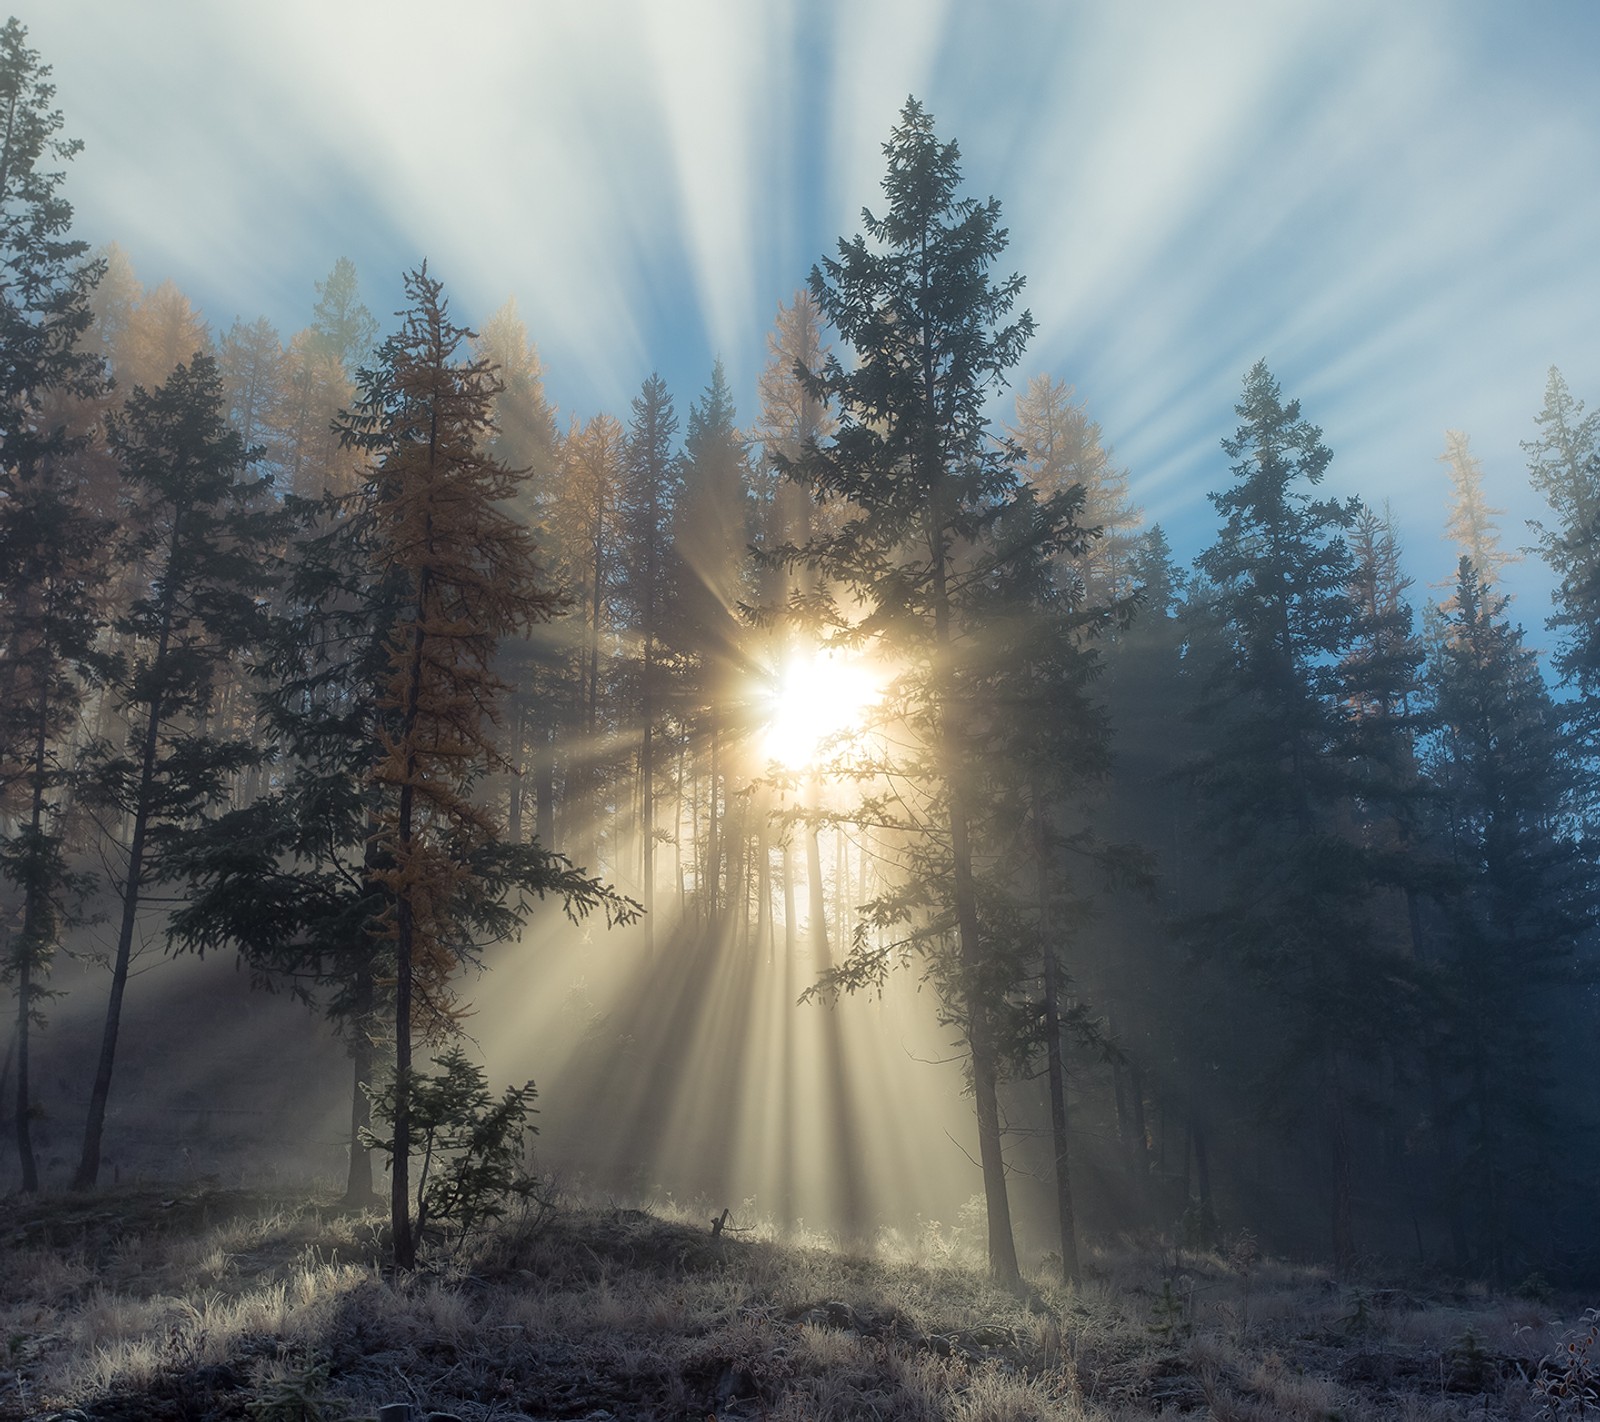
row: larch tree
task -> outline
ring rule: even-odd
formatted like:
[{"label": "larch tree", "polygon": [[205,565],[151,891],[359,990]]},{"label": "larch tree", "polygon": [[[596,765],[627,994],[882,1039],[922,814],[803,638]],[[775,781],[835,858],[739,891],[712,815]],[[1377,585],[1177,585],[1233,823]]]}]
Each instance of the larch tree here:
[{"label": "larch tree", "polygon": [[276,329],[263,317],[248,323],[238,318],[217,343],[216,359],[223,382],[225,400],[231,422],[248,447],[263,447],[265,460],[274,468],[281,468],[283,458],[281,428],[287,396],[288,359]]},{"label": "larch tree", "polygon": [[[1025,496],[1016,447],[992,440],[985,417],[986,400],[1018,360],[1034,325],[1029,315],[1012,316],[1022,278],[994,279],[990,271],[1006,244],[998,202],[962,198],[958,148],[937,138],[928,111],[911,98],[886,145],[885,215],[862,214],[866,233],[846,240],[811,273],[811,296],[855,356],[850,366],[831,354],[807,380],[812,394],[836,407],[840,427],[827,445],[814,443],[785,469],[821,502],[844,501],[852,516],[787,553],[789,560],[815,568],[826,609],[818,610],[849,642],[899,670],[884,698],[916,732],[922,751],[901,772],[916,798],[921,830],[910,839],[909,885],[878,911],[931,952],[949,951],[942,980],[946,1010],[961,1032],[974,1093],[992,1272],[1011,1287],[1020,1280],[1009,1209],[998,1093],[1002,1069],[1003,995],[1014,983],[1011,947],[983,930],[973,844],[984,734],[978,697],[988,591],[1009,550],[997,527]],[[838,976],[842,984],[875,980],[888,964],[861,936]],[[1054,505],[1021,547],[1043,552],[1068,521]]]},{"label": "larch tree", "polygon": [[382,798],[375,839],[383,860],[372,876],[386,899],[380,925],[393,950],[395,1038],[391,1196],[395,1264],[415,1266],[409,1171],[413,1031],[435,1038],[450,1031],[455,1015],[454,976],[488,930],[510,933],[534,896],[559,895],[573,914],[603,905],[609,917],[630,915],[634,908],[537,845],[510,845],[495,818],[471,793],[474,782],[499,760],[494,722],[504,688],[492,669],[501,638],[558,614],[565,600],[542,579],[529,529],[505,511],[517,475],[484,453],[498,381],[486,362],[459,358],[472,333],[450,321],[441,286],[423,267],[405,276],[409,306],[366,378],[363,403],[345,424],[346,437],[372,456],[373,538],[369,574],[378,581],[400,580],[404,607],[389,631],[373,784]]},{"label": "larch tree", "polygon": [[[482,324],[473,351],[496,367],[502,387],[493,404],[494,431],[485,448],[500,462],[520,472],[517,489],[507,508],[543,541],[554,509],[562,455],[555,413],[545,393],[543,365],[513,299],[509,299]],[[502,744],[509,763],[505,777],[509,836],[516,842],[533,836],[549,848],[554,846],[554,763],[562,688],[562,648],[550,625],[542,625],[529,636],[511,636],[502,645],[499,670],[510,687],[504,713]]]},{"label": "larch tree", "polygon": [[227,422],[220,376],[213,358],[198,353],[152,392],[136,387],[109,426],[110,448],[121,469],[125,491],[119,534],[119,557],[138,591],[112,624],[122,640],[122,663],[110,687],[127,723],[127,738],[120,750],[108,746],[95,769],[96,795],[122,815],[128,828],[117,885],[117,934],[110,992],[75,1187],[90,1189],[99,1178],[105,1117],[139,915],[149,884],[167,877],[171,857],[198,819],[227,799],[233,776],[260,754],[247,738],[206,729],[220,678],[253,652],[264,633],[271,564],[282,543],[281,516],[262,499],[269,481],[252,473],[253,454]]},{"label": "larch tree", "polygon": [[1445,432],[1445,449],[1438,460],[1447,466],[1452,486],[1452,496],[1445,534],[1472,559],[1484,585],[1496,583],[1503,567],[1517,559],[1506,552],[1501,543],[1498,521],[1505,511],[1489,506],[1484,489],[1484,473],[1481,461],[1471,452],[1469,435],[1459,430],[1452,429]]},{"label": "larch tree", "polygon": [[1042,494],[1049,495],[1081,485],[1084,491],[1081,524],[1100,531],[1081,557],[1059,565],[1059,575],[1076,577],[1083,585],[1074,595],[1083,601],[1124,597],[1132,586],[1130,568],[1135,530],[1141,515],[1130,499],[1127,470],[1114,465],[1099,424],[1089,417],[1084,401],[1075,401],[1073,387],[1044,373],[1033,377],[1015,399],[1015,423],[1005,431],[1024,452],[1023,470]]},{"label": "larch tree", "polygon": [[576,422],[563,443],[561,473],[553,520],[562,582],[575,596],[569,643],[572,653],[566,787],[568,807],[579,819],[565,831],[587,862],[596,863],[606,845],[607,825],[601,813],[605,787],[613,770],[609,691],[615,673],[618,594],[622,553],[620,503],[626,448],[625,430],[615,417],[603,412],[580,425]]},{"label": "larch tree", "polygon": [[113,368],[118,387],[125,393],[139,386],[151,391],[165,382],[178,365],[187,363],[196,351],[210,351],[211,341],[208,325],[184,293],[169,279],[144,294],[131,311],[115,347]]},{"label": "larch tree", "polygon": [[100,603],[109,525],[86,508],[71,457],[81,444],[53,414],[61,399],[94,400],[102,391],[102,361],[80,344],[92,320],[89,300],[102,264],[86,259],[87,244],[69,238],[72,209],[59,191],[63,175],[51,165],[72,159],[81,145],[58,137],[63,119],[51,106],[50,70],[27,45],[25,30],[13,17],[0,32],[0,260],[0,544],[0,803],[6,814],[0,837],[0,876],[21,901],[0,960],[0,978],[16,984],[16,1141],[23,1191],[38,1189],[32,1134],[30,1033],[41,1020],[44,983],[81,880],[68,865],[62,798],[79,777],[70,746],[87,676],[100,668],[96,644],[103,613]]}]

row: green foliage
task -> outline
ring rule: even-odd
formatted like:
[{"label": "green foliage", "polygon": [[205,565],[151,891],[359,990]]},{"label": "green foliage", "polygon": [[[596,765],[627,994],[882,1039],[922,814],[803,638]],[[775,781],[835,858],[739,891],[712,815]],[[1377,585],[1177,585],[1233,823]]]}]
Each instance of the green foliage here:
[{"label": "green foliage", "polygon": [[1447,1349],[1444,1356],[1450,1370],[1451,1385],[1459,1390],[1480,1392],[1493,1376],[1495,1361],[1492,1355],[1484,1349],[1474,1330],[1469,1326]]},{"label": "green foliage", "polygon": [[[491,1094],[484,1069],[470,1061],[461,1047],[455,1044],[434,1059],[437,1073],[415,1073],[410,1081],[409,1104],[412,1155],[419,1159],[415,1187],[415,1225],[418,1235],[428,1223],[437,1223],[454,1232],[457,1244],[507,1212],[510,1201],[530,1198],[538,1184],[524,1169],[527,1137],[538,1132],[528,1121],[537,1094],[532,1082],[509,1088],[497,1099]],[[387,1136],[368,1132],[368,1143],[393,1159],[396,1098],[394,1081],[369,1091],[374,1119],[389,1130]]]},{"label": "green foliage", "polygon": [[1169,1343],[1191,1335],[1194,1330],[1189,1308],[1193,1297],[1187,1290],[1181,1294],[1174,1291],[1171,1278],[1162,1280],[1162,1292],[1152,1304],[1150,1321],[1147,1325],[1147,1332]]},{"label": "green foliage", "polygon": [[327,1394],[332,1368],[326,1359],[311,1359],[299,1368],[279,1364],[253,1388],[253,1396],[243,1405],[251,1422],[332,1422],[347,1415],[345,1404],[328,1399]]}]

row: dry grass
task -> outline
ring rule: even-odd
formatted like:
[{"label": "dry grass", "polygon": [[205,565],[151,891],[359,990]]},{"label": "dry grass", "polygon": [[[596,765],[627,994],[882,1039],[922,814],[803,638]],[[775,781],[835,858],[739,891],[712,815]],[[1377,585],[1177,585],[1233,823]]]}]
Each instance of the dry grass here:
[{"label": "dry grass", "polygon": [[248,1420],[267,1422],[373,1417],[384,1402],[407,1401],[476,1422],[566,1418],[926,1422],[1019,1422],[1049,1418],[1106,1422],[1164,1414],[1255,1422],[1326,1422],[1330,1419],[1532,1418],[1545,1415],[1528,1382],[1582,1311],[1490,1296],[1337,1285],[1316,1271],[1256,1259],[1249,1250],[1178,1259],[1151,1245],[1092,1249],[1084,1282],[1071,1291],[1040,1281],[1026,1302],[994,1290],[938,1226],[885,1239],[871,1260],[811,1244],[780,1244],[765,1228],[714,1239],[701,1219],[672,1210],[565,1209],[539,1226],[510,1224],[469,1252],[397,1280],[384,1271],[381,1222],[314,1203],[215,1191],[170,1198],[132,1193],[3,1206],[0,1223],[0,1418]]}]

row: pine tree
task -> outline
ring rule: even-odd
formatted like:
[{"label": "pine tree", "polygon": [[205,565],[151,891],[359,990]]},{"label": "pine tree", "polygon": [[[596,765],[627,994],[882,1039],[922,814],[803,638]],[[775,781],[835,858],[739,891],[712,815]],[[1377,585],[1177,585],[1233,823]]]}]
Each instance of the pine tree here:
[{"label": "pine tree", "polygon": [[5,113],[0,146],[0,261],[7,275],[0,287],[0,599],[0,796],[8,813],[0,842],[0,874],[20,896],[20,922],[11,930],[0,965],[0,978],[16,983],[16,1138],[23,1191],[37,1190],[38,1177],[31,1136],[30,1033],[41,1020],[45,980],[80,881],[68,866],[62,820],[64,794],[78,778],[69,744],[82,701],[84,677],[98,669],[97,641],[108,525],[85,506],[71,458],[83,446],[55,416],[63,400],[93,400],[102,393],[101,361],[80,344],[92,320],[90,294],[104,264],[86,260],[87,244],[68,239],[72,210],[59,191],[63,175],[46,165],[74,157],[81,145],[58,138],[63,117],[49,106],[55,92],[21,25],[12,18],[0,32],[0,105]]},{"label": "pine tree", "polygon": [[[391,1202],[396,1266],[413,1267],[416,1244],[409,1213],[410,1096],[412,1030],[436,1037],[450,1031],[455,1015],[454,973],[488,926],[508,934],[520,920],[529,896],[556,892],[575,914],[603,904],[609,916],[629,916],[633,907],[537,846],[509,846],[493,816],[470,794],[473,781],[498,760],[492,726],[503,687],[492,671],[500,638],[556,615],[564,601],[543,583],[528,530],[501,507],[515,490],[516,474],[483,454],[497,382],[485,362],[456,360],[472,333],[450,322],[440,283],[422,268],[405,277],[410,305],[368,376],[362,406],[347,424],[348,436],[373,456],[374,530],[369,574],[381,584],[397,578],[404,587],[404,608],[388,635],[379,750],[370,778],[382,797],[375,842],[383,860],[372,876],[386,895],[382,929],[393,946],[395,1029],[394,1143]],[[496,914],[509,895],[516,904]]]},{"label": "pine tree", "polygon": [[152,392],[136,388],[110,426],[110,447],[124,474],[126,501],[119,535],[121,563],[137,570],[142,591],[112,624],[127,648],[112,690],[128,720],[128,741],[120,754],[108,753],[96,769],[97,794],[125,816],[130,828],[118,890],[119,923],[108,1006],[75,1187],[92,1188],[99,1175],[103,1131],[138,915],[149,883],[161,881],[192,823],[228,797],[232,776],[259,755],[246,738],[214,734],[205,729],[220,676],[251,653],[264,633],[268,566],[281,541],[281,517],[261,501],[269,481],[250,472],[252,454],[227,422],[216,361],[199,353]]},{"label": "pine tree", "polygon": [[[813,445],[787,468],[823,504],[843,501],[851,517],[794,551],[791,558],[816,570],[822,623],[849,627],[848,640],[900,669],[885,699],[920,736],[918,763],[903,767],[927,832],[909,839],[909,887],[877,912],[923,947],[952,946],[942,978],[946,1007],[964,1036],[975,1099],[992,1271],[1010,1285],[1019,1279],[1007,1195],[997,1088],[1003,1067],[999,994],[1014,982],[1011,955],[981,925],[973,840],[983,728],[970,682],[987,630],[981,616],[987,585],[1011,556],[1048,553],[1067,520],[1055,505],[1016,547],[1001,540],[997,526],[1023,497],[1015,447],[992,440],[983,414],[988,396],[1017,361],[1034,324],[1028,315],[1009,319],[1023,280],[994,281],[989,272],[1006,244],[998,203],[960,197],[959,150],[936,139],[930,115],[912,98],[885,148],[887,210],[881,219],[864,212],[866,235],[848,239],[811,274],[810,289],[819,308],[856,355],[850,369],[831,354],[807,382],[815,398],[837,402],[839,430],[828,446]],[[841,970],[841,982],[868,980],[885,965],[880,954],[857,951]]]}]

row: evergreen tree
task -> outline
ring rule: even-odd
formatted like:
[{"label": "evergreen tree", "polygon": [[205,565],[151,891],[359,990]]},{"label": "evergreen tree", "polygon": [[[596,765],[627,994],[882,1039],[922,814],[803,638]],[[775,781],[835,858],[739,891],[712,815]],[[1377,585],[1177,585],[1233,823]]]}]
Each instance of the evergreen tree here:
[{"label": "evergreen tree", "polygon": [[[1556,575],[1555,610],[1547,625],[1562,637],[1553,661],[1565,684],[1577,692],[1568,712],[1592,790],[1600,785],[1600,411],[1585,412],[1584,403],[1573,397],[1558,370],[1550,369],[1544,408],[1536,419],[1539,436],[1523,446],[1529,462],[1529,479],[1550,505],[1553,524],[1531,523],[1543,556]],[[1592,834],[1600,835],[1600,814],[1594,807],[1600,796],[1591,792],[1586,817]]]},{"label": "evergreen tree", "polygon": [[354,263],[349,257],[340,256],[325,281],[314,283],[317,295],[311,328],[313,349],[317,355],[329,357],[347,372],[354,372],[368,359],[378,332],[377,320],[359,298],[359,283]]},{"label": "evergreen tree", "polygon": [[706,746],[706,824],[696,880],[700,910],[713,920],[742,893],[735,882],[740,856],[727,771],[728,725],[722,711],[742,662],[743,630],[736,611],[746,597],[747,549],[753,534],[746,442],[737,427],[733,401],[720,359],[715,362],[710,383],[689,411],[683,459],[683,489],[676,512],[673,543],[685,567],[679,598],[677,647],[686,660],[686,692]]},{"label": "evergreen tree", "polygon": [[[638,646],[635,694],[639,732],[638,772],[640,791],[641,899],[647,915],[653,912],[657,871],[657,782],[662,762],[662,726],[671,694],[668,631],[674,621],[681,578],[670,533],[682,489],[681,465],[674,447],[678,421],[664,380],[652,374],[632,402],[619,511],[623,549],[621,593],[628,606],[628,619]],[[653,949],[653,921],[646,917],[647,950]]]},{"label": "evergreen tree", "polygon": [[251,653],[263,634],[270,561],[281,543],[281,518],[261,502],[269,481],[250,472],[253,455],[227,423],[220,376],[214,359],[199,353],[152,392],[136,388],[110,426],[110,446],[124,474],[126,497],[119,535],[121,562],[137,571],[141,591],[112,624],[125,643],[125,661],[112,686],[128,723],[128,740],[120,755],[108,752],[96,769],[97,794],[125,816],[129,829],[118,890],[119,922],[108,1007],[75,1187],[89,1189],[98,1180],[103,1129],[139,910],[148,884],[168,877],[172,857],[196,820],[228,796],[232,775],[259,755],[248,739],[215,734],[205,729],[220,676]]},{"label": "evergreen tree", "polygon": [[[761,446],[763,467],[775,473],[784,461],[795,462],[808,447],[832,438],[838,425],[828,405],[813,389],[806,373],[821,369],[830,351],[823,340],[821,313],[812,295],[802,289],[787,306],[780,305],[769,341],[770,360],[757,381],[762,411],[754,434]],[[780,817],[785,923],[786,964],[792,967],[799,940],[790,841],[796,828],[803,834],[807,876],[809,938],[814,959],[825,966],[833,962],[827,929],[824,878],[814,784],[792,789],[787,812]],[[806,545],[815,534],[836,530],[848,506],[841,499],[822,506],[811,499],[802,483],[780,478],[768,501],[765,525],[757,534],[763,547],[771,550],[789,544]],[[755,592],[762,607],[776,607],[792,600],[802,609],[819,584],[814,567],[764,559],[764,579]],[[769,662],[778,667],[790,650],[787,642],[794,630],[779,619],[770,631],[776,640],[764,650]]]},{"label": "evergreen tree", "polygon": [[6,940],[0,978],[16,984],[16,1139],[23,1191],[37,1190],[38,1179],[31,1135],[30,1033],[41,1020],[45,981],[79,882],[67,864],[62,798],[77,776],[69,743],[82,701],[83,677],[95,670],[108,525],[86,508],[71,459],[82,445],[55,415],[63,399],[92,400],[102,392],[101,362],[80,344],[92,320],[89,298],[103,264],[86,260],[87,244],[69,239],[72,210],[59,191],[63,175],[47,165],[74,157],[81,145],[58,137],[63,117],[50,107],[54,90],[22,27],[13,17],[0,32],[0,107],[4,114],[0,169],[0,360],[0,801],[7,812],[0,836],[0,873],[21,899],[18,921]]},{"label": "evergreen tree", "polygon": [[[987,591],[1011,558],[1048,555],[1071,528],[1070,511],[1053,501],[1013,525],[1027,530],[1003,539],[1000,524],[1026,501],[1014,445],[992,441],[983,413],[988,396],[1014,366],[1033,327],[1030,316],[1010,317],[1023,279],[992,280],[990,270],[1006,243],[998,203],[959,197],[959,150],[936,139],[928,112],[910,99],[887,145],[886,215],[863,214],[867,234],[847,240],[811,274],[810,292],[856,357],[850,369],[831,354],[807,382],[814,397],[836,402],[840,429],[827,447],[814,444],[787,468],[822,504],[844,501],[851,516],[788,555],[817,571],[819,621],[899,670],[884,700],[918,736],[914,761],[897,767],[921,832],[908,836],[908,886],[874,910],[881,927],[899,927],[902,942],[938,954],[945,1007],[963,1035],[974,1092],[987,1211],[990,1267],[1012,1285],[1019,1279],[1007,1197],[997,1087],[1004,1066],[1002,994],[1015,982],[1011,945],[983,931],[973,840],[985,728],[979,709]],[[870,981],[887,963],[860,935],[839,982]]]},{"label": "evergreen tree", "polygon": [[1571,1131],[1571,1110],[1558,1115],[1552,1070],[1552,1017],[1572,986],[1573,951],[1592,921],[1593,899],[1577,847],[1564,830],[1570,782],[1559,720],[1532,654],[1506,616],[1507,599],[1487,591],[1472,559],[1465,556],[1428,676],[1437,724],[1429,768],[1440,799],[1440,832],[1459,877],[1459,892],[1448,901],[1449,948],[1444,983],[1452,1115],[1465,1127],[1466,1155],[1455,1185],[1471,1221],[1478,1264],[1504,1279],[1512,1248],[1548,1187]]},{"label": "evergreen tree", "polygon": [[1347,742],[1345,666],[1359,624],[1349,591],[1355,569],[1345,535],[1359,515],[1359,503],[1314,496],[1332,455],[1295,400],[1286,402],[1264,362],[1245,377],[1238,432],[1224,442],[1236,483],[1210,497],[1225,521],[1218,539],[1196,562],[1211,582],[1204,605],[1221,653],[1201,692],[1200,710],[1210,741],[1198,768],[1214,856],[1212,904],[1194,921],[1199,943],[1213,956],[1241,965],[1272,1005],[1275,1041],[1255,1045],[1274,1052],[1271,1105],[1290,1122],[1315,1101],[1324,1127],[1333,1254],[1341,1270],[1353,1260],[1353,1109],[1363,1066],[1398,1032],[1392,1000],[1373,997],[1370,983],[1394,981],[1399,967],[1371,932],[1369,912],[1375,869],[1363,847],[1344,831],[1353,787]]}]

